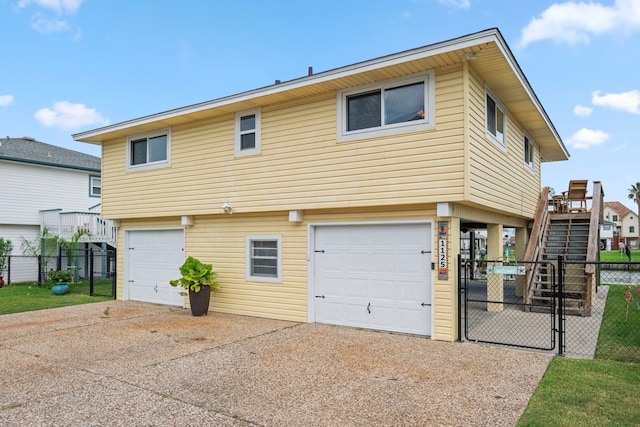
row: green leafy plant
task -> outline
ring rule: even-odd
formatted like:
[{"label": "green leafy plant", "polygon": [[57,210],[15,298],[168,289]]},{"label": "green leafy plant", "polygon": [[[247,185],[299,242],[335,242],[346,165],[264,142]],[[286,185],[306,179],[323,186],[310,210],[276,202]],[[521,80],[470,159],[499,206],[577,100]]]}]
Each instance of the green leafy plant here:
[{"label": "green leafy plant", "polygon": [[42,264],[41,277],[43,281],[46,281],[47,271],[47,261],[56,255],[58,251],[58,236],[53,233],[45,226],[41,231],[38,237],[31,241],[28,240],[21,236],[21,249],[24,255],[31,256],[39,256],[41,255],[46,258]]},{"label": "green leafy plant", "polygon": [[4,272],[7,268],[9,256],[11,255],[13,248],[12,242],[10,240],[0,237],[0,276],[2,276]]},{"label": "green leafy plant", "polygon": [[57,283],[68,283],[71,281],[72,277],[72,272],[68,270],[50,270],[48,273],[49,278],[52,282]]},{"label": "green leafy plant", "polygon": [[218,275],[215,271],[214,273],[212,264],[206,264],[197,259],[189,256],[179,270],[182,275],[182,277],[178,279],[169,281],[170,285],[176,287],[181,286],[185,291],[181,292],[181,295],[186,296],[188,291],[199,292],[202,286],[210,286],[212,291],[216,291],[219,287],[219,283],[217,281]]}]

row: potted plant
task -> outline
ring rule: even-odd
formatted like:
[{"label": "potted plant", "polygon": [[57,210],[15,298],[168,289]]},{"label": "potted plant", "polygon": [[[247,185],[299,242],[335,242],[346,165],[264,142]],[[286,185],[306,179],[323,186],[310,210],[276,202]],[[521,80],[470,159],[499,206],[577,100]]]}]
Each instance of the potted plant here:
[{"label": "potted plant", "polygon": [[11,255],[13,248],[12,243],[10,240],[0,237],[0,289],[4,285],[3,272],[7,269],[9,256]]},{"label": "potted plant", "polygon": [[185,297],[188,293],[192,314],[194,316],[202,316],[208,314],[211,290],[216,291],[219,287],[217,280],[218,274],[213,271],[212,264],[206,264],[193,257],[189,256],[179,270],[182,275],[179,279],[169,281],[170,285],[175,287],[180,286],[185,290],[179,293]]},{"label": "potted plant", "polygon": [[71,271],[67,270],[51,270],[48,274],[50,280],[53,284],[52,288],[52,292],[57,295],[62,295],[67,293],[69,288],[68,283],[72,280],[72,275]]}]

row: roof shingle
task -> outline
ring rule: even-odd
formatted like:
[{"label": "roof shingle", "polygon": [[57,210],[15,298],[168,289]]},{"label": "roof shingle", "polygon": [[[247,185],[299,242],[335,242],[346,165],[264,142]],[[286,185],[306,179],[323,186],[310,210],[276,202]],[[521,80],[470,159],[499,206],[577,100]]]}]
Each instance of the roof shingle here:
[{"label": "roof shingle", "polygon": [[34,164],[38,164],[75,169],[100,172],[101,168],[101,159],[95,156],[60,147],[44,143],[28,137],[16,138],[5,137],[7,138],[0,138],[0,160],[7,160]]}]

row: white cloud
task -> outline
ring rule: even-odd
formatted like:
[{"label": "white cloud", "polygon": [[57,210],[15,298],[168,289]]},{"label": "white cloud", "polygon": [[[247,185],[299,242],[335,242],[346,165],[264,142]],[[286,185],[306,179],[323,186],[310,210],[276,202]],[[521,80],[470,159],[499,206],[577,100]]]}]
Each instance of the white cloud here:
[{"label": "white cloud", "polygon": [[578,116],[589,116],[592,114],[593,110],[592,108],[580,105],[576,105],[573,110],[574,114]]},{"label": "white cloud", "polygon": [[43,8],[53,10],[61,14],[72,14],[76,12],[79,8],[84,0],[19,0],[17,7],[24,8],[31,4],[35,4]]},{"label": "white cloud", "polygon": [[36,17],[32,26],[35,30],[41,33],[46,34],[57,32],[70,31],[71,29],[67,22],[58,20],[50,20],[39,17]]},{"label": "white cloud", "polygon": [[471,5],[471,0],[438,0],[440,4],[449,5],[462,9],[469,9]]},{"label": "white cloud", "polygon": [[576,132],[568,139],[567,144],[576,149],[588,149],[594,146],[601,145],[610,138],[610,135],[602,131],[598,130],[594,130],[583,128]]},{"label": "white cloud", "polygon": [[600,91],[594,91],[592,94],[592,103],[595,105],[608,107],[616,110],[620,110],[635,114],[640,114],[640,91],[638,90],[631,91],[620,93],[613,93],[600,96]]},{"label": "white cloud", "polygon": [[65,101],[55,102],[52,109],[48,108],[44,108],[36,112],[34,116],[37,121],[46,127],[56,127],[65,130],[77,129],[82,127],[91,125],[96,126],[103,126],[109,123],[108,119],[104,118],[101,113],[93,109],[87,107],[83,104],[76,104]]},{"label": "white cloud", "polygon": [[14,100],[14,96],[10,95],[0,95],[0,107],[4,107],[8,106],[12,104]]},{"label": "white cloud", "polygon": [[538,17],[532,19],[528,25],[521,31],[520,45],[524,46],[537,41],[548,39],[573,45],[580,43],[589,44],[591,36],[624,31],[631,32],[640,31],[640,0],[617,0],[610,6],[592,2],[577,2],[573,1],[553,4]]}]

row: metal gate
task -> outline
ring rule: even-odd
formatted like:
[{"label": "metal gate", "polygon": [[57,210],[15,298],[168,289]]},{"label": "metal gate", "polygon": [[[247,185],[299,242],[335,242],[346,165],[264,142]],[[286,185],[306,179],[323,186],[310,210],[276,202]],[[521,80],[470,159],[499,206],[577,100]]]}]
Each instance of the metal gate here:
[{"label": "metal gate", "polygon": [[[508,263],[501,261],[461,261],[459,281],[460,300],[463,305],[460,309],[460,324],[466,340],[476,342],[541,350],[552,350],[556,348],[557,297],[556,280],[556,268],[552,262],[514,262]],[[539,290],[533,298],[523,298],[523,291],[529,288],[526,280],[537,280]]]}]

